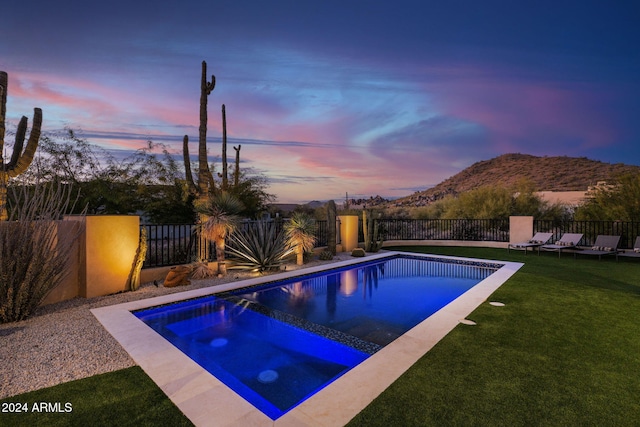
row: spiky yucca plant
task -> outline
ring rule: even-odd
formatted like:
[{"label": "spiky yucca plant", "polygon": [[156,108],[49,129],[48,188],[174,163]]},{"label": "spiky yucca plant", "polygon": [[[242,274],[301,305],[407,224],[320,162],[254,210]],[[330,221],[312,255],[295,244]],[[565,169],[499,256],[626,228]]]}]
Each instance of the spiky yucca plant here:
[{"label": "spiky yucca plant", "polygon": [[304,253],[312,250],[316,242],[315,232],[316,228],[315,220],[307,214],[300,212],[295,212],[292,216],[289,222],[285,224],[284,228],[286,233],[288,246],[294,248],[297,258],[297,265],[302,265],[304,262]]},{"label": "spiky yucca plant", "polygon": [[234,269],[243,269],[261,273],[265,271],[279,269],[287,257],[293,253],[293,248],[287,247],[284,233],[278,233],[275,224],[271,222],[259,221],[243,231],[237,231],[230,236],[229,243],[227,247],[227,253],[234,258],[233,263],[229,268]]},{"label": "spiky yucca plant", "polygon": [[196,210],[203,216],[203,220],[200,226],[203,237],[214,242],[216,251],[216,260],[218,264],[218,274],[223,276],[227,274],[225,260],[225,244],[227,236],[231,234],[236,228],[240,220],[239,214],[243,209],[243,205],[241,201],[234,196],[226,192],[221,192],[210,197],[203,203],[196,205]]}]

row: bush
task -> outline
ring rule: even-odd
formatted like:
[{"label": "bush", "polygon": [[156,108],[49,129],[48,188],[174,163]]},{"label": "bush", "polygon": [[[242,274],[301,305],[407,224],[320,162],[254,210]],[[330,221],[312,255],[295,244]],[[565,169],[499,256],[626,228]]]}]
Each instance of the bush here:
[{"label": "bush", "polygon": [[640,174],[627,174],[619,177],[612,183],[599,186],[595,189],[585,203],[577,209],[575,216],[576,220],[589,220],[636,221],[640,216]]},{"label": "bush", "polygon": [[23,320],[32,314],[50,292],[62,282],[68,271],[68,264],[73,247],[82,230],[79,223],[70,225],[71,231],[67,230],[63,233],[59,233],[60,219],[69,206],[68,189],[58,185],[57,189],[50,187],[38,187],[28,190],[25,186],[19,189],[13,188],[9,200],[11,216],[8,221],[0,223],[0,323]]},{"label": "bush", "polygon": [[331,251],[329,250],[325,250],[320,253],[319,258],[321,260],[331,260],[333,259],[333,255]]}]

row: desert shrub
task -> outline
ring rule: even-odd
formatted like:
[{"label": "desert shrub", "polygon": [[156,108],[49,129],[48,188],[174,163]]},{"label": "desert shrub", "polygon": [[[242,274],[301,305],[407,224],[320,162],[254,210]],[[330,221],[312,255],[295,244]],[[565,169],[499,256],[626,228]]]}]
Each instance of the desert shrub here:
[{"label": "desert shrub", "polygon": [[32,314],[50,292],[62,282],[68,271],[68,264],[74,245],[82,230],[80,223],[67,223],[71,228],[63,233],[58,232],[61,217],[71,207],[68,187],[37,186],[29,189],[25,187],[14,187],[10,189],[8,201],[10,214],[9,220],[0,223],[0,323],[23,320]]},{"label": "desert shrub", "polygon": [[453,208],[457,202],[457,200],[453,195],[448,195],[426,206],[418,208],[414,213],[414,219],[439,219],[444,218],[445,213]]},{"label": "desert shrub", "polygon": [[332,260],[333,258],[333,254],[332,252],[328,250],[323,250],[319,255],[319,259],[322,260]]},{"label": "desert shrub", "polygon": [[575,216],[576,220],[602,220],[625,221],[637,221],[640,216],[640,174],[627,174],[618,177],[611,184],[602,186],[596,189],[585,203],[577,209]]},{"label": "desert shrub", "polygon": [[482,187],[460,194],[456,200],[456,202],[451,204],[443,214],[443,219],[474,218],[508,218],[510,214],[513,200],[512,192],[502,187],[487,187]]},{"label": "desert shrub", "polygon": [[562,219],[567,217],[567,208],[559,204],[551,204],[541,199],[535,192],[535,186],[531,181],[521,180],[512,188],[495,186],[480,187],[460,194],[456,197],[450,195],[415,211],[414,217],[418,219],[458,219],[462,218],[485,219],[505,219],[513,215],[531,215],[538,219]]},{"label": "desert shrub", "polygon": [[226,250],[232,263],[229,269],[242,269],[260,272],[277,269],[284,263],[286,257],[293,254],[293,249],[287,247],[285,234],[282,232],[278,233],[276,227],[275,223],[266,221],[258,221],[243,230],[237,230],[229,236]]}]

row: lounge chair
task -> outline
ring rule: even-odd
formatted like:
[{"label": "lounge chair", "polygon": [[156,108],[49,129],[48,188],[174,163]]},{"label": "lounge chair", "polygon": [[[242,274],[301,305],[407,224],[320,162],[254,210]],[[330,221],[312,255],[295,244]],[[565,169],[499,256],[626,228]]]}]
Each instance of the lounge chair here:
[{"label": "lounge chair", "polygon": [[636,239],[632,249],[628,249],[620,251],[616,254],[616,258],[620,256],[625,257],[636,258],[640,258],[640,237],[639,235]]},{"label": "lounge chair", "polygon": [[508,243],[508,252],[510,252],[510,249],[524,250],[525,256],[529,248],[538,249],[538,256],[539,254],[539,248],[550,240],[553,234],[554,233],[545,233],[537,232],[528,242],[514,243]]},{"label": "lounge chair", "polygon": [[578,254],[585,255],[597,255],[599,260],[601,259],[602,255],[616,255],[618,251],[618,247],[620,242],[620,236],[604,235],[598,235],[594,244],[591,248],[574,252],[574,257],[577,257]]},{"label": "lounge chair", "polygon": [[560,239],[553,244],[547,244],[540,246],[539,250],[553,251],[557,251],[560,257],[563,250],[571,250],[576,249],[577,245],[582,238],[584,234],[565,233]]}]

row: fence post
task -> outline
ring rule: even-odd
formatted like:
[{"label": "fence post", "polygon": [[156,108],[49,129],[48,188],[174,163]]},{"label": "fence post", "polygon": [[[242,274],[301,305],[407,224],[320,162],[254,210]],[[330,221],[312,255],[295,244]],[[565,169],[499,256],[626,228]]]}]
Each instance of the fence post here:
[{"label": "fence post", "polygon": [[533,216],[509,216],[509,242],[514,243],[527,241],[533,237]]},{"label": "fence post", "polygon": [[339,216],[340,224],[340,232],[342,243],[342,251],[349,252],[358,247],[359,220],[358,216],[352,215],[345,215]]}]

